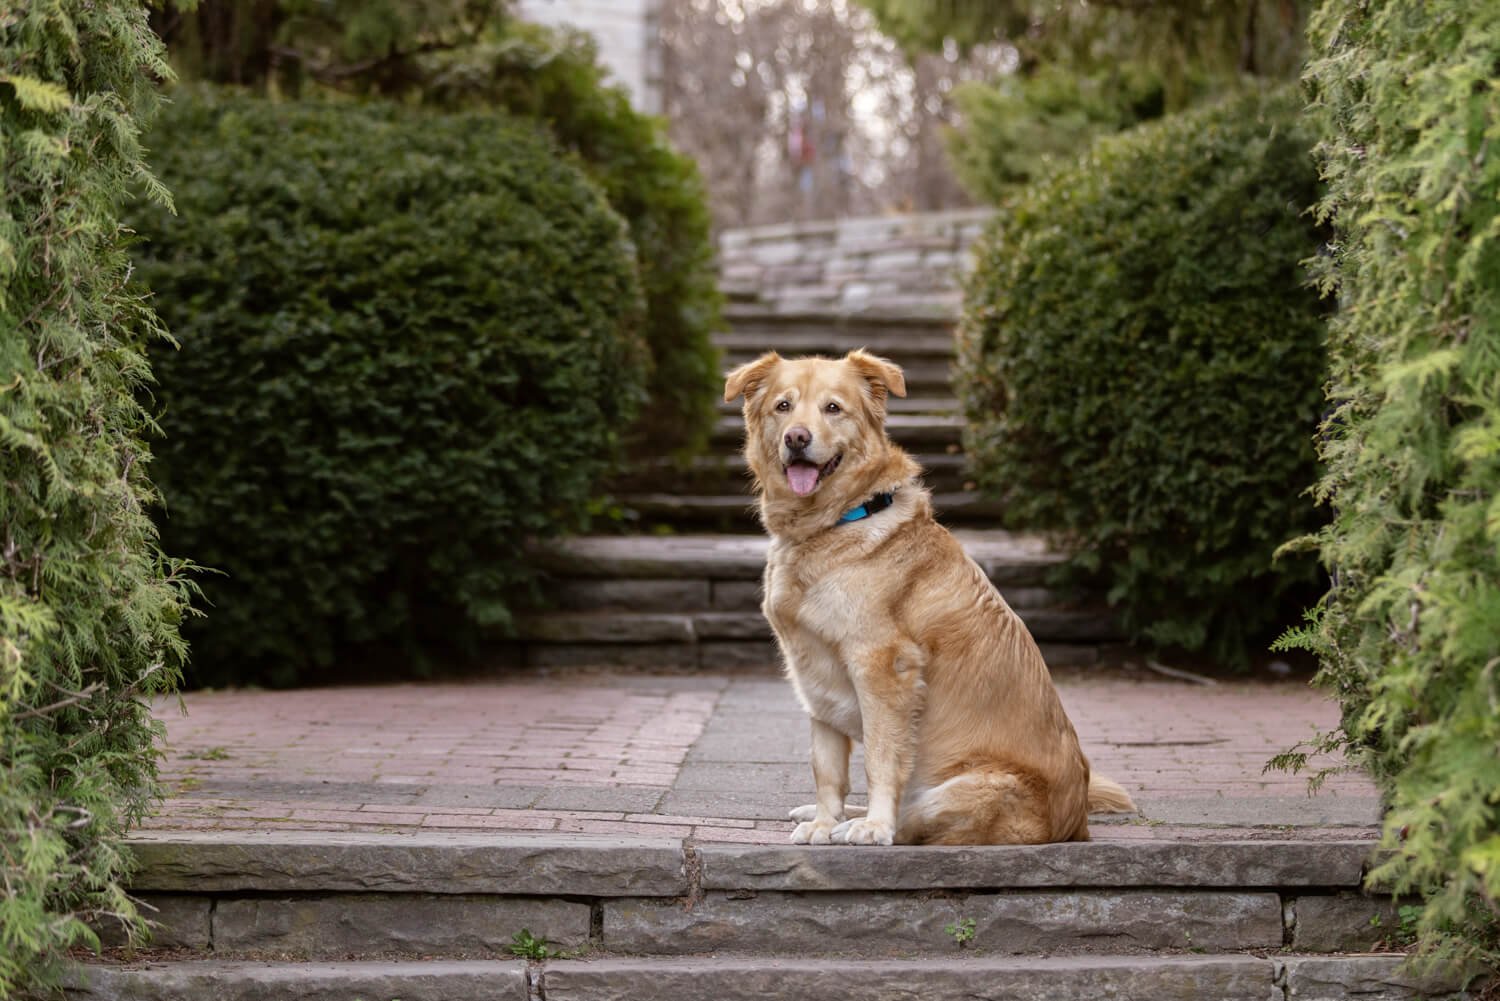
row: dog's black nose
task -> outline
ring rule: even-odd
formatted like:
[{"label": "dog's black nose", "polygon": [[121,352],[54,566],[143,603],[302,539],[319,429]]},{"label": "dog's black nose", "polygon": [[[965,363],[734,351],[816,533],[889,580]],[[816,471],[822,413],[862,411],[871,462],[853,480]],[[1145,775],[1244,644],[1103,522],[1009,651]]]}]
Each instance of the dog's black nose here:
[{"label": "dog's black nose", "polygon": [[784,440],[787,447],[795,451],[804,450],[810,443],[812,439],[812,434],[806,427],[798,425],[791,428],[786,432]]}]

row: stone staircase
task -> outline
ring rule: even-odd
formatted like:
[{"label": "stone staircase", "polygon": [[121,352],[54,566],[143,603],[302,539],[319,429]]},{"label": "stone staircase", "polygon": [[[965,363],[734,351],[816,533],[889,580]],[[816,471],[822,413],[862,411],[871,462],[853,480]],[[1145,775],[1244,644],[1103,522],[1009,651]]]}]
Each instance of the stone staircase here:
[{"label": "stone staircase", "polygon": [[[941,519],[955,529],[1040,642],[1050,663],[1093,664],[1118,640],[1118,632],[1098,601],[1071,603],[1045,586],[1047,571],[1061,560],[1037,541],[996,530],[998,512],[969,482],[961,447],[963,420],[949,380],[960,299],[958,284],[969,243],[984,225],[988,212],[974,211],[763,227],[724,233],[720,249],[729,328],[716,337],[727,370],[772,349],[787,355],[838,355],[863,347],[900,363],[907,377],[908,397],[893,398],[887,431],[921,461]],[[737,404],[723,404],[708,454],[682,469],[668,458],[641,466],[612,485],[618,501],[639,518],[641,532],[631,537],[590,537],[563,542],[536,556],[552,575],[546,589],[550,611],[523,618],[511,659],[537,668],[595,665],[714,669],[775,661],[769,630],[758,609],[765,548],[742,455],[743,425]]]},{"label": "stone staircase", "polygon": [[[916,455],[926,471],[939,512],[950,523],[991,524],[997,512],[979,498],[966,479],[961,446],[962,417],[949,380],[954,351],[953,329],[961,307],[959,284],[970,244],[989,216],[984,210],[771,226],[726,232],[720,241],[722,286],[729,301],[724,314],[729,328],[715,336],[727,370],[773,349],[789,357],[815,354],[836,357],[862,347],[900,364],[907,379],[908,396],[891,400],[888,428],[893,439]],[[645,466],[614,485],[620,502],[640,518],[644,526],[695,527],[734,532],[756,532],[752,499],[740,450],[744,430],[737,403],[723,404],[709,455],[683,472],[667,460]]]},{"label": "stone staircase", "polygon": [[1368,841],[1106,842],[1007,848],[806,848],[697,843],[668,839],[605,840],[536,836],[188,832],[139,836],[130,846],[140,866],[134,891],[156,910],[158,954],[116,955],[77,968],[68,996],[81,1001],[268,1001],[273,998],[354,1001],[543,1001],[668,998],[681,1001],[765,998],[974,999],[1297,1001],[1373,1001],[1452,996],[1456,982],[1405,972],[1398,954],[1380,952],[1400,930],[1394,903],[1359,890],[1370,847]]},{"label": "stone staircase", "polygon": [[[732,330],[717,337],[727,370],[772,349],[790,357],[816,354],[836,357],[861,346],[898,363],[908,376],[908,397],[893,399],[887,426],[892,438],[915,455],[926,470],[938,510],[947,522],[971,524],[994,520],[996,509],[985,504],[966,481],[961,445],[962,418],[948,379],[954,348],[952,330],[955,314],[938,312],[862,316],[785,314],[764,303],[741,303],[728,308]],[[690,526],[733,532],[758,532],[750,487],[741,453],[744,430],[738,403],[721,404],[721,416],[712,436],[710,454],[684,472],[675,469],[669,459],[650,465],[614,485],[620,502],[638,515],[647,529],[655,525]]]}]

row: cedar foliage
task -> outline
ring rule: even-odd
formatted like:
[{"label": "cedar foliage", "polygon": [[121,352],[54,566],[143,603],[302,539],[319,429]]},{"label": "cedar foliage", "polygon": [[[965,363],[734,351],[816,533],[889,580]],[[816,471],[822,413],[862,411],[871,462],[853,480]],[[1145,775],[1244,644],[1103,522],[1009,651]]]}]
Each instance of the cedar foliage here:
[{"label": "cedar foliage", "polygon": [[1131,638],[1241,662],[1252,640],[1287,621],[1277,617],[1291,592],[1316,580],[1312,559],[1272,561],[1284,540],[1315,525],[1312,503],[1301,495],[1317,476],[1311,437],[1321,412],[1324,315],[1298,264],[1317,249],[1320,236],[1303,211],[1317,196],[1310,137],[1298,123],[1298,99],[1284,89],[1246,95],[1098,141],[1081,162],[1022,193],[980,242],[959,336],[956,384],[969,419],[965,446],[982,488],[1004,501],[1011,526],[1055,532],[1072,552],[1075,574],[1100,574]]},{"label": "cedar foliage", "polygon": [[[1500,963],[1500,568],[1500,150],[1500,6],[1456,0],[1325,0],[1309,27],[1313,57],[1306,76],[1323,139],[1317,150],[1328,189],[1318,211],[1336,225],[1334,252],[1317,264],[1316,277],[1341,306],[1331,327],[1330,411],[1319,443],[1326,471],[1317,494],[1332,509],[1332,521],[1312,540],[1332,574],[1332,585],[1305,627],[1285,639],[1321,654],[1320,682],[1343,703],[1342,727],[1323,741],[1371,768],[1388,800],[1383,846],[1392,853],[1371,875],[1372,882],[1427,899],[1416,929],[1426,953]],[[1301,753],[1282,763],[1306,763]]]},{"label": "cedar foliage", "polygon": [[117,845],[127,825],[141,817],[154,793],[156,731],[145,699],[173,686],[186,650],[177,629],[185,607],[184,564],[162,557],[146,508],[156,496],[146,475],[151,456],[144,439],[154,428],[134,395],[150,378],[142,345],[164,335],[161,325],[130,281],[119,211],[133,185],[144,186],[164,202],[166,193],[145,169],[138,127],[155,107],[153,75],[167,75],[160,47],[139,4],[106,0],[36,0],[0,15],[0,434],[4,489],[0,491],[0,879],[0,998],[50,980],[61,949],[97,940],[85,922],[112,916],[138,932],[143,926],[120,886],[128,866]]},{"label": "cedar foliage", "polygon": [[620,436],[640,408],[649,359],[640,341],[641,295],[625,227],[593,185],[538,131],[492,114],[438,115],[382,104],[286,103],[183,90],[149,136],[161,177],[173,187],[179,213],[141,213],[140,273],[182,347],[154,353],[166,437],[158,453],[158,478],[167,502],[161,526],[167,544],[224,573],[203,580],[209,615],[194,633],[193,679],[201,683],[314,681],[334,670],[411,669],[476,650],[486,627],[503,627],[533,578],[522,548],[528,539],[584,527],[600,480],[618,458]]}]

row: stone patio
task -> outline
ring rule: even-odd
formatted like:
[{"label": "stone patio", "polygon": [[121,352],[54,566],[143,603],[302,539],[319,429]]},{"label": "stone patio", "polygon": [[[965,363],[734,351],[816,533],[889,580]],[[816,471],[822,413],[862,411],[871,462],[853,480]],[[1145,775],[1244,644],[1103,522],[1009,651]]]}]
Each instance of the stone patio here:
[{"label": "stone patio", "polygon": [[[787,808],[813,799],[806,721],[787,684],[769,668],[687,676],[636,673],[520,675],[494,680],[298,690],[194,692],[156,707],[169,732],[163,775],[170,796],[144,826],[148,830],[556,833],[765,844],[784,844],[791,830]],[[1262,771],[1270,756],[1336,723],[1337,706],[1299,682],[1229,682],[1206,686],[1166,680],[1139,669],[1061,671],[1058,687],[1095,769],[1125,784],[1142,809],[1142,817],[1098,819],[1093,828],[1097,840],[1369,839],[1375,837],[1379,803],[1373,785],[1360,774],[1337,775],[1316,795],[1308,795],[1305,777]],[[862,764],[855,760],[855,802],[863,790]]]}]

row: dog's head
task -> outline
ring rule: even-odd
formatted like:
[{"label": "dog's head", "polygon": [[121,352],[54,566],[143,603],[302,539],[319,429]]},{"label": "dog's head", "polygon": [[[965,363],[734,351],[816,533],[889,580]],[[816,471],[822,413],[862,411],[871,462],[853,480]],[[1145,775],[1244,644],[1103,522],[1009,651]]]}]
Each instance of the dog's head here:
[{"label": "dog's head", "polygon": [[[839,360],[819,358],[784,360],[773,351],[728,373],[723,398],[729,402],[742,395],[747,433],[745,455],[766,499],[802,500],[834,492],[840,499],[868,490],[872,464],[884,464],[891,449],[883,428],[889,394],[905,397],[905,379],[899,366],[858,349]],[[829,485],[847,483],[848,491]]]}]

